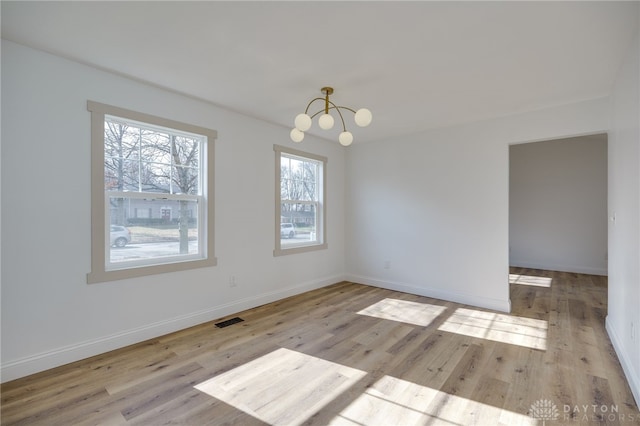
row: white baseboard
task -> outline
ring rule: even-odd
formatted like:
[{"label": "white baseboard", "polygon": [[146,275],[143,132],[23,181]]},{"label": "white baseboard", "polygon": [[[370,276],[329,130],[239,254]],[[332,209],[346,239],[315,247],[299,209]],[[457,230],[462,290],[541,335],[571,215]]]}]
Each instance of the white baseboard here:
[{"label": "white baseboard", "polygon": [[347,275],[346,279],[352,282],[413,294],[479,307],[498,311],[507,312],[511,312],[511,303],[510,299],[503,300],[484,297],[465,293],[461,293],[426,287],[417,287],[409,284],[397,282],[386,281],[364,276],[352,275]]},{"label": "white baseboard", "polygon": [[308,291],[327,286],[344,280],[344,276],[340,275],[307,282],[283,289],[246,298],[212,308],[161,321],[110,335],[66,346],[8,362],[0,364],[0,382],[5,382],[110,351],[147,340],[220,318],[268,303]]},{"label": "white baseboard", "polygon": [[577,266],[572,265],[550,264],[524,261],[510,260],[510,266],[553,271],[568,272],[585,274],[607,276],[608,272],[607,268],[600,268]]},{"label": "white baseboard", "polygon": [[605,326],[608,334],[621,365],[635,400],[636,406],[640,405],[640,379],[639,372],[634,369],[633,365],[623,348],[619,335],[611,324],[607,315],[605,322]]}]

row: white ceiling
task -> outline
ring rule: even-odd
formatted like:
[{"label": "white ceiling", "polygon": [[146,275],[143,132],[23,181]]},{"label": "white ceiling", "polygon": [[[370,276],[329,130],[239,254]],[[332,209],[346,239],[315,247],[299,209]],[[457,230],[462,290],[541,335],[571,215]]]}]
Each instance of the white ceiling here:
[{"label": "white ceiling", "polygon": [[[506,115],[608,95],[638,23],[638,2],[401,2],[397,1],[315,2],[228,2],[210,1],[188,2],[1,2],[2,38],[14,41],[215,103],[236,111],[290,128],[294,117],[326,84],[335,87],[333,102],[355,108],[369,107],[375,119],[367,129],[346,124],[354,134],[355,143]],[[336,141],[338,130],[320,131],[315,124],[311,132]]]}]

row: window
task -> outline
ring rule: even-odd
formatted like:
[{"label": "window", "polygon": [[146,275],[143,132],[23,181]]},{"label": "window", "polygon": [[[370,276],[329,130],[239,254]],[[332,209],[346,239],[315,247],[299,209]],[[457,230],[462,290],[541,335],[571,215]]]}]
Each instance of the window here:
[{"label": "window", "polygon": [[215,131],[98,103],[89,101],[88,108],[91,114],[92,172],[91,184],[92,196],[92,269],[88,276],[88,283],[101,282],[215,265],[213,229],[213,172]]},{"label": "window", "polygon": [[327,158],[277,145],[273,145],[276,156],[276,227],[274,256],[326,248],[326,211],[325,207],[326,171]]}]

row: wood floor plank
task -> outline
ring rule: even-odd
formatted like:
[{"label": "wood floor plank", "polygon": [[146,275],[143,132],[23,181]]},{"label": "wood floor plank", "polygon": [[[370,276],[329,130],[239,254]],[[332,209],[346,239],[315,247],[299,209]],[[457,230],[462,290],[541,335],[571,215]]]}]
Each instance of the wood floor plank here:
[{"label": "wood floor plank", "polygon": [[143,425],[158,425],[174,423],[175,424],[187,424],[180,418],[187,413],[190,415],[202,409],[208,409],[214,400],[208,395],[195,389],[185,393],[179,397],[174,398],[147,411],[132,419],[120,423],[120,424]]},{"label": "wood floor plank", "polygon": [[193,386],[208,377],[208,373],[197,363],[192,363],[179,370],[170,372],[164,377],[159,377],[133,387],[112,396],[118,398],[118,402],[122,407],[120,411],[127,420],[135,417],[163,403],[192,390]]},{"label": "wood floor plank", "polygon": [[556,424],[578,424],[579,416],[590,415],[595,424],[621,424],[623,419],[640,419],[640,415],[605,328],[607,287],[605,277],[512,267],[511,274],[511,315],[416,295],[343,282],[238,313],[219,320],[240,316],[245,321],[222,329],[214,327],[214,321],[0,385],[2,425],[241,425],[314,425],[345,424],[352,425],[459,424],[534,425],[532,405],[539,401],[550,401],[560,410]]},{"label": "wood floor plank", "polygon": [[464,410],[465,416],[462,420],[463,424],[468,425],[485,425],[488,418],[500,418],[510,385],[506,382],[493,377],[483,376],[478,382]]},{"label": "wood floor plank", "polygon": [[451,395],[460,395],[466,397],[471,396],[472,392],[482,373],[482,369],[488,360],[487,348],[481,342],[468,346],[461,360],[456,364],[453,372],[449,376],[447,380],[440,388],[441,391]]}]

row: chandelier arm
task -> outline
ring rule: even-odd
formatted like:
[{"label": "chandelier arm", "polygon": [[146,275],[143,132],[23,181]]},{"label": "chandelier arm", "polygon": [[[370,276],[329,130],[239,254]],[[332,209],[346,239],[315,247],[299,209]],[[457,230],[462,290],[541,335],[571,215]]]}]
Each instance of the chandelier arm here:
[{"label": "chandelier arm", "polygon": [[315,118],[315,117],[321,113],[324,113],[324,108],[322,109],[310,116],[311,119]]},{"label": "chandelier arm", "polygon": [[[324,101],[325,99],[321,97],[316,97],[318,98],[315,98],[309,102],[305,110],[305,114],[307,114],[310,107],[315,101],[319,100]],[[317,113],[313,115],[313,116],[317,115]]]},{"label": "chandelier arm", "polygon": [[[329,101],[329,103],[333,106],[329,107],[329,110],[334,109],[338,112],[339,115],[343,126],[343,131],[346,131],[346,127],[344,119],[340,109],[346,109],[354,113],[356,112],[352,109],[348,107],[334,105],[333,102]],[[325,112],[325,109],[321,109],[309,117],[312,119],[316,117],[318,115]],[[318,98],[315,100],[319,99],[324,101],[324,99],[322,98]],[[307,113],[307,111],[304,112]]]},{"label": "chandelier arm", "polygon": [[355,114],[357,112],[353,109],[345,106],[335,106],[335,108],[339,108],[348,110]]},{"label": "chandelier arm", "polygon": [[333,106],[329,109],[335,109],[338,113],[340,117],[343,127],[343,131],[346,132],[346,127],[344,119],[342,114],[340,110],[340,108],[345,108],[336,106],[333,102],[329,101],[327,101],[328,103],[332,105]]}]

